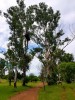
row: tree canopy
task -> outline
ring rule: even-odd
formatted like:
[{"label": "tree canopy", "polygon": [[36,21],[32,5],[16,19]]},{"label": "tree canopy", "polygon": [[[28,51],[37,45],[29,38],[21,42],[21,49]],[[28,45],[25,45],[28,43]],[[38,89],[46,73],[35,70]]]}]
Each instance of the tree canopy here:
[{"label": "tree canopy", "polygon": [[38,45],[38,48],[36,48],[32,50],[34,56],[37,52],[38,53],[38,57],[45,67],[46,73],[48,75],[45,75],[50,77],[50,78],[55,76],[56,74],[55,70],[58,63],[65,60],[67,62],[73,60],[73,56],[69,54],[66,54],[63,49],[60,49],[60,46],[64,45],[64,43],[68,42],[70,39],[68,37],[62,38],[63,37],[65,33],[64,34],[63,30],[58,28],[59,27],[60,13],[59,11],[54,12],[54,10],[43,2],[38,4],[39,5],[32,5],[26,8],[26,5],[24,4],[24,0],[17,0],[17,6],[13,6],[8,9],[6,14],[5,12],[4,15],[8,24],[9,24],[10,31],[10,35],[11,35],[9,38],[8,50],[6,54],[6,58],[10,61],[13,66],[17,66],[21,69],[23,70],[23,74],[24,78],[23,81],[23,85],[25,85],[25,78],[27,69],[29,68],[28,65],[31,59],[31,51],[29,54],[28,49],[28,43],[30,39]]}]

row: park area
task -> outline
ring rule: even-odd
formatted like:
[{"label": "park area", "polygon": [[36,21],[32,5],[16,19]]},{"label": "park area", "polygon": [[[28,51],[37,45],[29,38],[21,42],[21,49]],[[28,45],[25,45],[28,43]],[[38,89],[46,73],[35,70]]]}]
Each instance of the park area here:
[{"label": "park area", "polygon": [[22,84],[21,83],[20,80],[17,84],[18,87],[16,88],[13,87],[13,83],[10,87],[8,84],[7,80],[1,80],[2,82],[0,84],[0,100],[51,100],[49,99],[54,100],[75,100],[75,83],[68,84],[66,83],[62,83],[62,86],[61,84],[49,86],[48,87],[46,83],[45,89],[44,91],[43,84],[42,82],[30,82],[26,84],[28,85],[24,87],[20,85]]},{"label": "park area", "polygon": [[[42,2],[38,2],[41,0],[33,0],[28,2],[28,0],[0,0],[0,100],[75,100],[75,10],[74,12],[75,5],[75,1],[73,0],[62,0],[42,0]],[[66,2],[68,1],[71,3]]]}]

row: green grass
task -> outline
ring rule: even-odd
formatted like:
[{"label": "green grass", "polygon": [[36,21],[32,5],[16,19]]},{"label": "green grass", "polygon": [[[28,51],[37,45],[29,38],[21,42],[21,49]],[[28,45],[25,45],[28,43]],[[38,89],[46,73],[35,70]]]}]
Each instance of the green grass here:
[{"label": "green grass", "polygon": [[13,85],[13,81],[11,86],[10,87],[7,80],[2,80],[0,84],[0,100],[7,100],[12,96],[18,93],[19,92],[29,89],[29,88],[34,86],[38,83],[30,83],[26,84],[29,86],[27,87],[28,86],[23,87],[21,81],[17,82],[17,88],[14,88]]},{"label": "green grass", "polygon": [[[70,84],[63,83],[63,85],[56,85],[50,86],[46,86],[46,90],[44,91],[43,87],[39,92],[39,100],[75,100],[75,84],[74,83]],[[18,81],[17,86],[17,88],[14,88],[13,85],[13,81],[11,86],[10,87],[7,80],[2,80],[0,84],[0,100],[9,100],[10,97],[18,93],[19,92],[29,89],[30,87],[34,87],[40,82],[35,83],[37,82],[31,82],[27,84],[29,87],[25,87],[27,86],[23,87],[21,81]]]},{"label": "green grass", "polygon": [[50,86],[46,86],[46,90],[44,92],[44,89],[41,89],[39,92],[39,100],[75,100],[75,84],[74,83],[70,84],[63,83],[63,85],[56,85]]}]

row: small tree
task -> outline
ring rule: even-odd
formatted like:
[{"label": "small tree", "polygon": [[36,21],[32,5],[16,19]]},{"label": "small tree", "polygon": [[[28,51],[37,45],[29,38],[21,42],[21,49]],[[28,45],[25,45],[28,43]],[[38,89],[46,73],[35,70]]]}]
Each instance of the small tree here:
[{"label": "small tree", "polygon": [[11,86],[12,78],[14,81],[14,70],[13,72],[14,68],[11,63],[10,61],[9,63],[8,59],[6,62],[5,60],[5,70],[8,71],[8,76],[7,74],[8,78],[7,76],[9,82],[9,86]]},{"label": "small tree", "polygon": [[0,77],[2,78],[4,74],[5,76],[5,68],[4,70],[5,66],[5,60],[1,58],[0,59]]},{"label": "small tree", "polygon": [[32,72],[29,76],[29,81],[33,82],[37,82],[39,80],[37,76],[35,76]]},{"label": "small tree", "polygon": [[9,45],[8,44],[8,49],[6,53],[5,52],[6,62],[6,66],[8,70],[9,74],[9,80],[11,84],[11,74],[14,69],[15,69],[14,80],[14,88],[18,86],[16,85],[17,79],[17,68],[18,58],[16,54],[15,55],[15,50]]}]

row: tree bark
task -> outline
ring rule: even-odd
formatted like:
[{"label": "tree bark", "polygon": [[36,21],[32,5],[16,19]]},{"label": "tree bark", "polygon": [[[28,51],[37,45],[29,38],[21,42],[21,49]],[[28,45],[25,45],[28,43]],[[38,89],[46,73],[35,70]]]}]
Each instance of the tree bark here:
[{"label": "tree bark", "polygon": [[15,71],[14,82],[14,88],[17,88],[17,67],[15,67]]},{"label": "tree bark", "polygon": [[23,71],[23,81],[22,86],[25,86],[26,84],[26,68],[24,66]]},{"label": "tree bark", "polygon": [[43,79],[43,86],[45,92],[45,81]]},{"label": "tree bark", "polygon": [[11,86],[11,79],[9,79],[9,86]]}]

